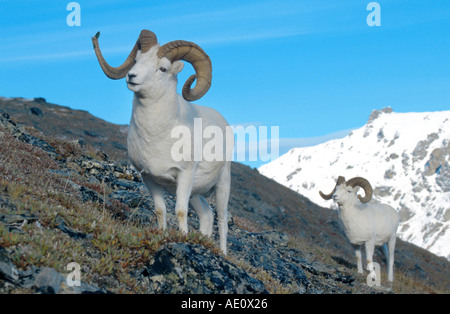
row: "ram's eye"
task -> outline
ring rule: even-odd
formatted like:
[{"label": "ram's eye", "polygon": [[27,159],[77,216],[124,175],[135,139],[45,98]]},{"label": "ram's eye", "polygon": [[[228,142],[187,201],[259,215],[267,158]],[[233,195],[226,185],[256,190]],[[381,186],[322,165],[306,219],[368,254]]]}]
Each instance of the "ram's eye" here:
[{"label": "ram's eye", "polygon": [[160,67],[159,70],[164,73],[165,71],[166,73],[167,69],[163,67]]}]

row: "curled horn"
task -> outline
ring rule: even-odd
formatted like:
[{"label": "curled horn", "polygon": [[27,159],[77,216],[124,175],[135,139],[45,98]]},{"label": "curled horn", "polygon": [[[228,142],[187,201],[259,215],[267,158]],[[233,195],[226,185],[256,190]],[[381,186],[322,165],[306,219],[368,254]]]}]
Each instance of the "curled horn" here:
[{"label": "curled horn", "polygon": [[[212,66],[210,58],[203,50],[203,49],[196,44],[191,42],[180,40],[167,43],[159,48],[158,55],[159,58],[166,57],[172,62],[179,60],[183,60],[192,64],[196,73],[188,78],[183,87],[182,92],[183,97],[188,101],[194,101],[204,96],[211,86],[212,76]],[[191,86],[197,78],[196,86],[191,90]]]},{"label": "curled horn", "polygon": [[319,191],[320,196],[324,199],[326,200],[330,200],[335,192],[337,186],[343,183],[345,183],[345,178],[341,176],[339,176],[337,180],[337,182],[334,188],[331,193],[327,195],[325,194],[321,191]]},{"label": "curled horn", "polygon": [[366,196],[362,197],[358,195],[359,200],[363,203],[366,203],[370,201],[372,197],[373,190],[368,180],[364,178],[360,177],[355,177],[345,182],[347,186],[350,186],[354,188],[355,186],[359,186],[364,189],[365,195]]},{"label": "curled horn", "polygon": [[99,31],[92,39],[93,44],[96,56],[100,65],[106,76],[112,79],[119,79],[124,78],[135,63],[135,58],[139,49],[142,53],[146,52],[153,46],[157,43],[157,39],[156,35],[152,32],[148,30],[142,30],[137,41],[129,55],[123,64],[118,67],[111,67],[106,61],[102,55],[98,42],[98,39],[100,35]]}]

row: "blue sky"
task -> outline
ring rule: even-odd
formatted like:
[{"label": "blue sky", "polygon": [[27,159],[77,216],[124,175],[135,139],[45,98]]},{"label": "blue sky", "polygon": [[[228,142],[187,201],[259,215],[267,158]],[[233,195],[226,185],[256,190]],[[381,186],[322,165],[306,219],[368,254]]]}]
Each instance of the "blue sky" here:
[{"label": "blue sky", "polygon": [[[49,102],[84,110],[113,123],[128,124],[131,114],[132,93],[123,80],[113,81],[106,78],[96,61],[90,37],[101,30],[100,43],[105,57],[112,66],[121,64],[133,46],[141,29],[149,29],[156,33],[161,44],[179,39],[196,42],[211,56],[213,67],[213,82],[210,91],[196,103],[213,107],[222,113],[230,124],[279,126],[281,155],[290,147],[312,144],[344,134],[350,129],[364,125],[372,110],[390,106],[398,112],[450,110],[450,0],[380,0],[381,26],[369,27],[366,22],[368,0],[319,0],[217,1],[211,0],[167,1],[77,1],[81,9],[81,26],[69,27],[66,22],[68,1],[55,0],[39,1],[0,0],[0,97],[45,97]],[[189,65],[179,76],[180,87],[193,70]]]}]

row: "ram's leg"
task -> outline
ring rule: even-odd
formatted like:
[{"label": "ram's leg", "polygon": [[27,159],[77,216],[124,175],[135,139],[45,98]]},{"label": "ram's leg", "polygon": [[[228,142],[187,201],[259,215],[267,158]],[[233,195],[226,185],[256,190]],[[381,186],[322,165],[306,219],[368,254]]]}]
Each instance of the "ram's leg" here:
[{"label": "ram's leg", "polygon": [[159,185],[155,183],[151,179],[148,175],[143,174],[142,176],[145,184],[151,191],[155,206],[155,210],[157,218],[158,224],[158,228],[161,230],[165,230],[167,225],[166,214],[166,205],[164,199],[164,192],[163,188]]},{"label": "ram's leg", "polygon": [[187,233],[188,231],[187,216],[188,212],[188,208],[190,196],[192,189],[193,179],[195,171],[195,166],[193,171],[188,171],[180,172],[177,178],[176,199],[175,212],[177,216],[178,221],[178,225],[180,229],[183,233]]},{"label": "ram's leg", "polygon": [[363,274],[362,259],[361,251],[361,247],[360,246],[356,246],[355,249],[355,253],[357,264],[357,269],[359,274]]},{"label": "ram's leg", "polygon": [[388,264],[389,258],[389,254],[387,244],[384,244],[382,247],[383,253],[385,257],[386,263],[387,266]]},{"label": "ram's leg", "polygon": [[220,242],[220,247],[224,255],[228,254],[227,253],[227,244],[228,222],[228,205],[230,190],[230,184],[231,180],[230,173],[230,163],[228,162],[224,167],[224,168],[218,182],[215,187],[216,203],[216,207],[217,211],[219,232]]},{"label": "ram's leg", "polygon": [[374,247],[374,241],[372,240],[368,240],[370,241],[365,242],[366,260],[367,265],[367,270],[371,271],[372,269],[373,268],[368,266],[372,266],[373,261]]},{"label": "ram's leg", "polygon": [[213,229],[213,220],[214,218],[213,213],[210,207],[206,201],[202,196],[197,194],[190,197],[190,203],[192,207],[193,207],[199,217],[200,227],[200,232],[207,236],[211,236]]},{"label": "ram's leg", "polygon": [[390,239],[388,243],[389,256],[388,263],[388,281],[393,282],[394,278],[393,272],[394,260],[394,255],[396,240],[396,235],[394,234]]}]

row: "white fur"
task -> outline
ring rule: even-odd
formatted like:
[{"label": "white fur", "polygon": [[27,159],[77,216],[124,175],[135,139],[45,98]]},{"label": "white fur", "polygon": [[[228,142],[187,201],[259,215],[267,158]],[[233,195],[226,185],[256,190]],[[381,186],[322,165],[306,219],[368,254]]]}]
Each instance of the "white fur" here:
[{"label": "white fur", "polygon": [[224,157],[222,161],[194,161],[192,150],[190,160],[174,161],[171,155],[172,146],[180,139],[172,137],[171,132],[176,126],[187,126],[191,131],[193,137],[194,118],[201,118],[203,129],[209,126],[219,127],[226,135],[227,121],[214,109],[193,104],[184,100],[176,91],[177,85],[177,75],[183,68],[183,62],[179,61],[171,63],[166,57],[160,58],[156,55],[160,45],[156,45],[145,53],[138,52],[135,64],[126,77],[128,88],[134,92],[133,108],[128,137],[128,152],[130,160],[136,169],[141,172],[144,182],[151,191],[155,205],[159,229],[166,229],[166,207],[163,195],[163,188],[176,193],[176,205],[175,209],[179,227],[184,233],[188,233],[187,216],[189,204],[193,207],[199,216],[201,232],[209,237],[212,233],[213,225],[213,212],[201,194],[206,193],[213,189],[215,191],[220,240],[220,247],[223,253],[227,254],[227,210],[230,188],[230,161]]},{"label": "white fur", "polygon": [[394,254],[396,239],[396,234],[400,218],[396,210],[390,206],[385,204],[365,203],[361,203],[357,196],[358,187],[353,188],[344,184],[337,185],[333,198],[340,208],[339,217],[346,235],[351,244],[355,246],[355,253],[357,261],[358,273],[363,273],[361,257],[361,250],[360,246],[364,243],[366,252],[366,260],[368,265],[373,262],[374,247],[387,244],[388,246],[388,252],[385,250],[386,257],[388,261],[388,280],[393,282],[393,274]]}]

